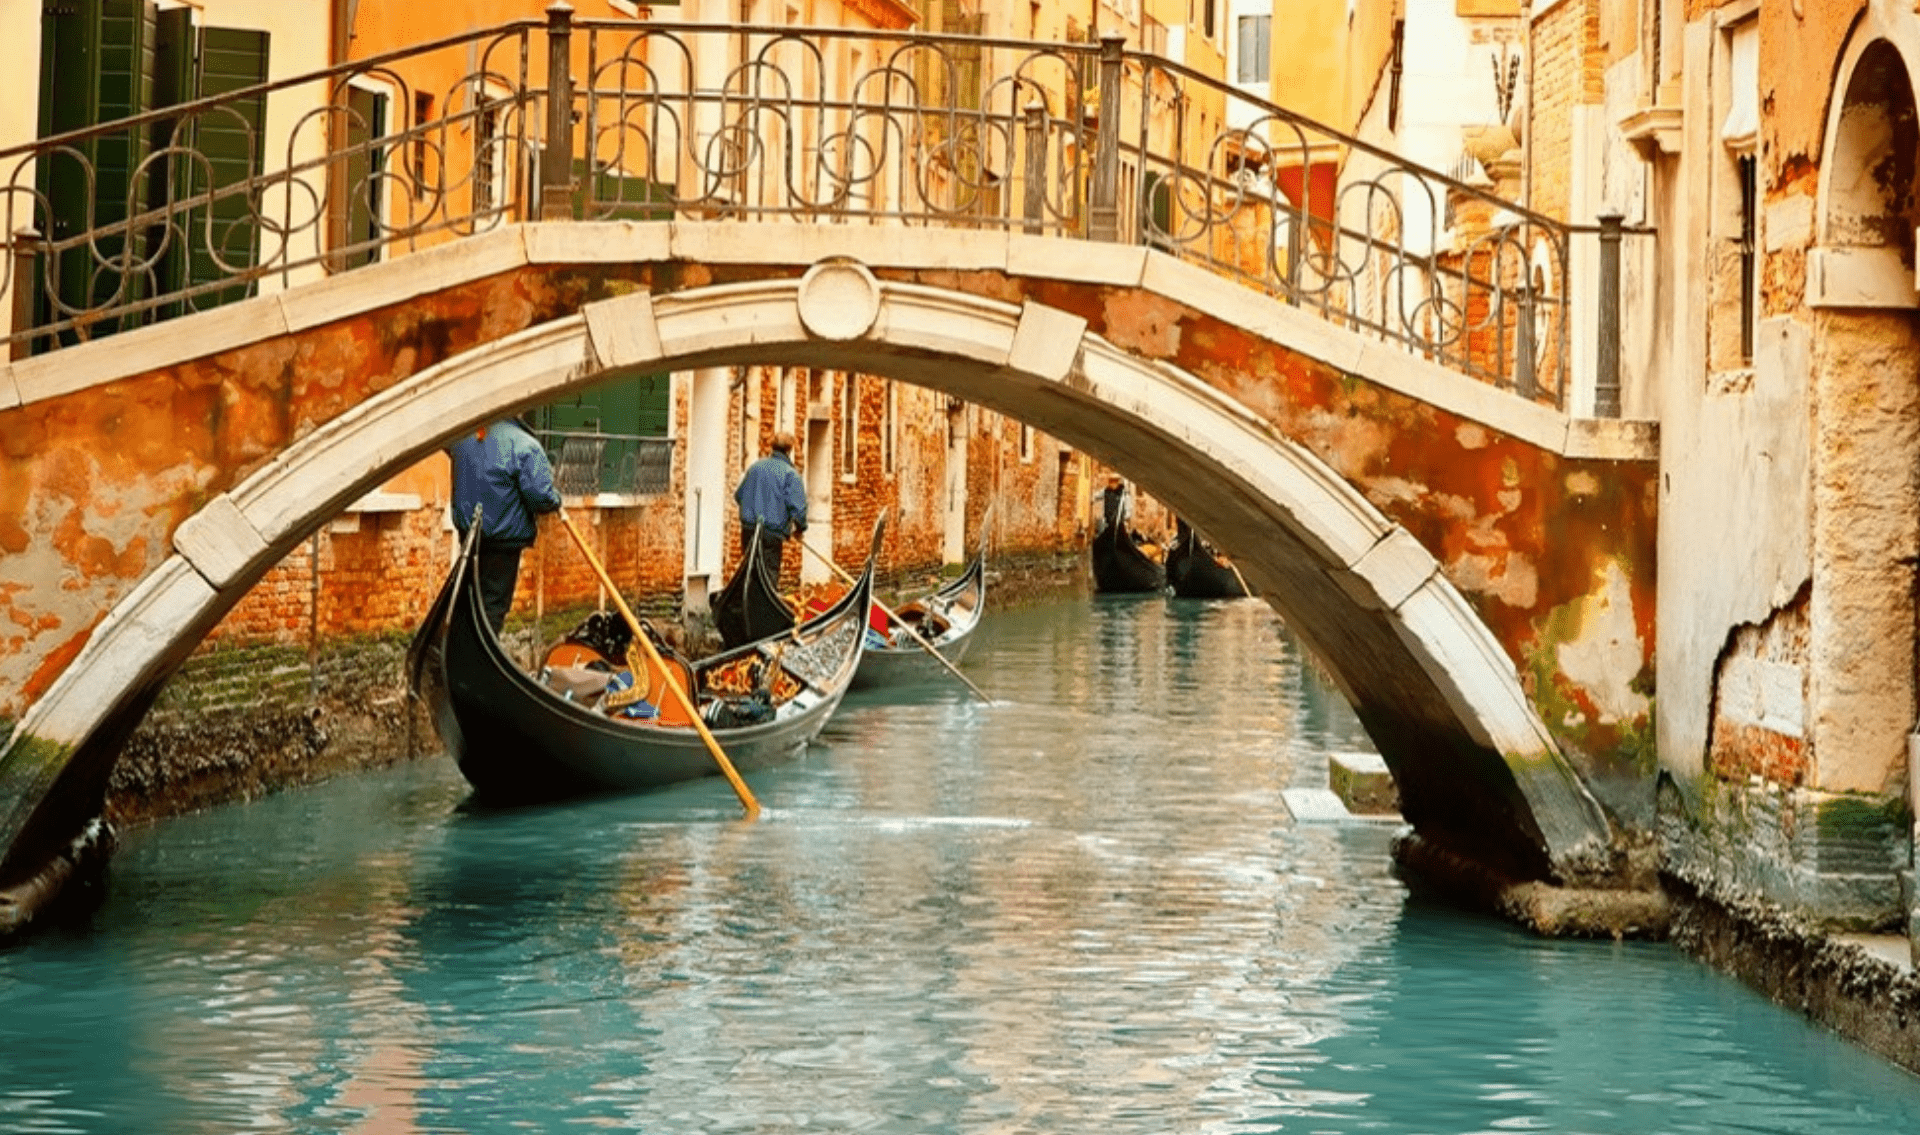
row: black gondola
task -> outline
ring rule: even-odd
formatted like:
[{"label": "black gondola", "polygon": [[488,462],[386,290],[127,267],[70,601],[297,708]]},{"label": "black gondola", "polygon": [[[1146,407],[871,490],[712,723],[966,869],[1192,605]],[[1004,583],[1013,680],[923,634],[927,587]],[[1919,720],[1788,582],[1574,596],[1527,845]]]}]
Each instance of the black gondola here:
[{"label": "black gondola", "polygon": [[[894,614],[906,621],[952,666],[960,663],[984,614],[986,588],[984,541],[981,550],[960,576],[926,596],[894,609]],[[934,681],[947,675],[947,668],[903,629],[893,627],[889,620],[889,633],[875,631],[864,652],[853,683],[855,689],[910,685]]]},{"label": "black gondola", "polygon": [[1237,572],[1230,566],[1217,558],[1212,549],[1184,519],[1176,518],[1176,537],[1166,550],[1165,567],[1167,582],[1175,596],[1185,598],[1217,599],[1246,597],[1248,592]]},{"label": "black gondola", "polygon": [[[675,698],[614,690],[596,695],[592,706],[560,690],[556,675],[560,646],[550,651],[547,681],[528,673],[511,661],[487,622],[477,587],[477,558],[470,547],[463,552],[411,644],[407,665],[413,692],[425,701],[442,741],[480,797],[493,803],[529,803],[585,793],[651,789],[719,772],[712,755]],[[795,758],[819,732],[846,692],[861,655],[883,522],[876,525],[865,571],[839,601],[801,626],[693,663],[667,655],[667,675],[647,666],[648,694],[666,694],[662,681],[682,681],[711,733],[741,774]],[[603,653],[571,637],[568,664]],[[617,717],[605,710],[621,701]]]},{"label": "black gondola", "polygon": [[1104,593],[1142,593],[1160,591],[1166,586],[1166,574],[1162,566],[1143,551],[1125,523],[1108,525],[1093,537],[1090,546],[1096,592]]},{"label": "black gondola", "polygon": [[795,611],[778,592],[779,564],[766,562],[757,536],[750,540],[735,572],[721,591],[713,596],[709,606],[723,647],[729,649],[779,633],[792,627],[796,621]]}]

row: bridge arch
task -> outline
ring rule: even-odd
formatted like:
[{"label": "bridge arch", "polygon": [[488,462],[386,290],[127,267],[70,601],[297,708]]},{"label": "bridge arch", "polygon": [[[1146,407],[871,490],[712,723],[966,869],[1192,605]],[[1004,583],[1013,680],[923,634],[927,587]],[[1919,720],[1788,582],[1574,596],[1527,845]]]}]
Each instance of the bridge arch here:
[{"label": "bridge arch", "polygon": [[[876,232],[865,244],[787,229],[782,238],[800,247],[773,268],[730,279],[702,262],[698,227],[672,238],[683,241],[673,286],[627,289],[469,345],[320,423],[198,505],[169,533],[170,552],[114,603],[72,659],[21,719],[0,766],[0,839],[11,865],[47,850],[97,810],[114,751],[167,677],[249,585],[347,502],[476,423],[623,374],[777,362],[879,374],[953,393],[1043,429],[1121,468],[1235,554],[1248,579],[1330,669],[1378,744],[1402,786],[1403,808],[1422,834],[1480,861],[1536,879],[1593,880],[1609,867],[1611,829],[1601,808],[1558,749],[1493,634],[1423,545],[1310,449],[1284,435],[1256,410],[1177,361],[1142,345],[1166,331],[1129,324],[1110,336],[1091,329],[1083,293],[1054,289],[1055,304],[987,279],[978,249],[958,254],[961,264],[913,249],[904,259],[939,267],[907,278],[883,277],[848,251],[878,251],[880,261],[910,237]],[[379,303],[510,269],[496,247],[461,247],[431,266],[432,253],[199,319],[213,351],[225,342],[267,343],[351,310],[379,318]],[[1068,246],[1097,287],[1125,286],[1156,253]],[[84,383],[71,372],[16,367],[12,375],[22,403],[59,396]],[[614,256],[603,231],[550,238],[602,263]],[[147,331],[72,351],[121,352]],[[955,234],[928,234],[953,259]],[[1348,351],[1347,364],[1364,369],[1367,348]],[[1003,246],[1002,267],[1020,255]]]}]

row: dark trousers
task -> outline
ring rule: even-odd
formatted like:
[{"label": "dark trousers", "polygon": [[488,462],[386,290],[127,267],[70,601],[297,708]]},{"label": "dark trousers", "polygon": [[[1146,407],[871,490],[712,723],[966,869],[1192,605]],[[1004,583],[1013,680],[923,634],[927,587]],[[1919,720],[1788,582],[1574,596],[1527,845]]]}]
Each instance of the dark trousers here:
[{"label": "dark trousers", "polygon": [[524,549],[519,546],[483,545],[478,551],[478,579],[481,598],[490,624],[496,635],[501,631],[515,595],[520,560]]},{"label": "dark trousers", "polygon": [[[760,556],[773,576],[779,576],[786,537],[761,526],[758,530],[759,538]],[[756,528],[743,526],[740,535],[740,547],[743,558],[755,537]]]}]

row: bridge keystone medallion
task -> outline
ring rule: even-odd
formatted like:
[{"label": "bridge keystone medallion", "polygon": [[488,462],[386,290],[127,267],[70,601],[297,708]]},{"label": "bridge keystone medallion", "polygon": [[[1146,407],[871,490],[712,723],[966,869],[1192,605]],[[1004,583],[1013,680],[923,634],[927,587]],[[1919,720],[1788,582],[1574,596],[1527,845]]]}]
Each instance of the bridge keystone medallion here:
[{"label": "bridge keystone medallion", "polygon": [[799,286],[797,301],[802,326],[815,337],[835,341],[847,341],[859,338],[872,329],[880,313],[881,291],[877,279],[863,264],[843,259],[834,259],[814,264],[803,277]]}]

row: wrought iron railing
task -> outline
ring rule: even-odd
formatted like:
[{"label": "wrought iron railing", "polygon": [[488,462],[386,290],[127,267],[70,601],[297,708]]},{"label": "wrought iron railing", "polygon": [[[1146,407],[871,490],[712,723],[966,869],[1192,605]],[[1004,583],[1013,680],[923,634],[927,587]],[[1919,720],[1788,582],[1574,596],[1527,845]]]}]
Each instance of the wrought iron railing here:
[{"label": "wrought iron railing", "polygon": [[550,430],[537,434],[551,458],[556,486],[563,495],[577,497],[607,493],[629,496],[663,495],[671,490],[674,441],[669,438],[582,431]]},{"label": "wrought iron railing", "polygon": [[[7,237],[0,275],[14,298],[10,343],[15,357],[171,317],[515,221],[696,218],[971,227],[1153,245],[1327,319],[1528,397],[1564,406],[1570,386],[1570,241],[1581,231],[1120,43],[1054,44],[892,31],[581,21],[557,4],[545,26],[525,20],[0,151],[0,214]],[[218,124],[245,143],[247,167],[217,166],[203,143]],[[1618,332],[1618,305],[1602,308],[1602,365]],[[58,188],[112,184],[125,192],[63,197]]]}]

